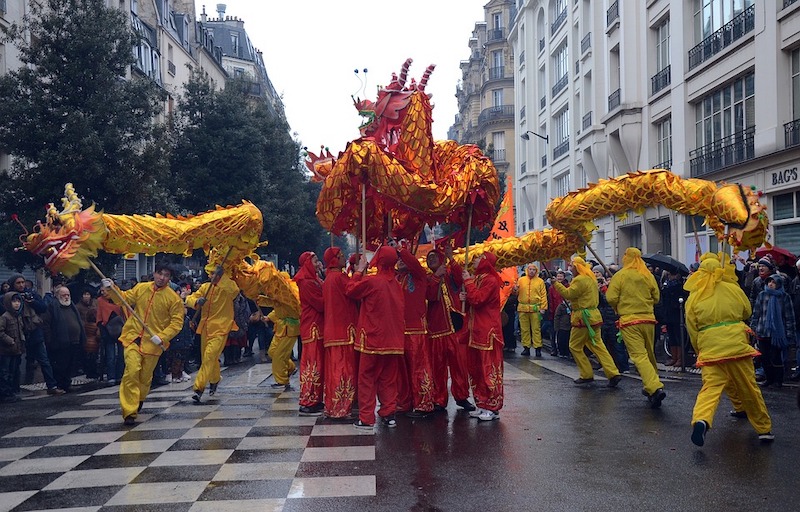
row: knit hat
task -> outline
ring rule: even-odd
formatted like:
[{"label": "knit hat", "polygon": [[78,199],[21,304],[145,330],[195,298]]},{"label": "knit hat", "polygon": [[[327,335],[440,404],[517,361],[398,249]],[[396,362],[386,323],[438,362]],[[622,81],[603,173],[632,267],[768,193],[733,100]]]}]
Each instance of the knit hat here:
[{"label": "knit hat", "polygon": [[758,265],[762,265],[767,266],[770,270],[774,269],[774,264],[769,258],[765,257],[758,260]]},{"label": "knit hat", "polygon": [[602,276],[605,273],[603,267],[600,265],[595,265],[592,269],[592,271],[596,273],[600,273]]}]

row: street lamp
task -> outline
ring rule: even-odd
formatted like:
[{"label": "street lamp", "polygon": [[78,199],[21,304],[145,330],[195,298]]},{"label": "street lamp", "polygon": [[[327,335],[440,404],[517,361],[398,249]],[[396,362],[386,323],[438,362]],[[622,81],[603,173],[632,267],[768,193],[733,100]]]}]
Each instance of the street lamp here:
[{"label": "street lamp", "polygon": [[531,134],[545,141],[545,143],[549,143],[549,136],[545,135],[544,136],[529,130],[519,136],[524,140],[530,140],[530,135],[528,134]]}]

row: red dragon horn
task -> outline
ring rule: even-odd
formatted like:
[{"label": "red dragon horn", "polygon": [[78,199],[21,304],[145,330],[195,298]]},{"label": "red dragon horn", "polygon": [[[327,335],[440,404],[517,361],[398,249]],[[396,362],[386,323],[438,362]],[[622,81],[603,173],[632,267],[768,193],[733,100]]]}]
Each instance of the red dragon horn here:
[{"label": "red dragon horn", "polygon": [[435,68],[435,64],[430,64],[426,69],[422,77],[418,86],[418,90],[424,91],[431,74]]},{"label": "red dragon horn", "polygon": [[400,86],[405,86],[405,84],[407,79],[408,71],[413,60],[414,59],[408,58],[404,63],[401,68],[401,70],[399,78],[399,82]]}]

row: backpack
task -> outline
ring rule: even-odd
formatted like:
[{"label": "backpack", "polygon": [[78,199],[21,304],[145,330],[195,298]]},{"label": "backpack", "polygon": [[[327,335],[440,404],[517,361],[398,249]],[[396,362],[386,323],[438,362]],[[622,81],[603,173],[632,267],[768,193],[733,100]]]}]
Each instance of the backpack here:
[{"label": "backpack", "polygon": [[125,319],[119,315],[114,312],[112,312],[107,323],[103,326],[106,330],[111,339],[118,341],[120,337],[125,323]]}]

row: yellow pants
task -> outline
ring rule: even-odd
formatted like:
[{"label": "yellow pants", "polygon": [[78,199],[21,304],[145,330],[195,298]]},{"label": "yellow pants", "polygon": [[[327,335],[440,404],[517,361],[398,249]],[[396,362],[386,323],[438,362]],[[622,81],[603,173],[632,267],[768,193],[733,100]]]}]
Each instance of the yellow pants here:
[{"label": "yellow pants", "polygon": [[655,332],[652,324],[642,323],[621,328],[622,337],[628,352],[629,356],[634,363],[639,374],[642,379],[644,389],[647,394],[652,395],[656,390],[664,388],[657,373],[657,363],[654,351],[654,342]]},{"label": "yellow pants", "polygon": [[532,348],[542,348],[542,341],[540,315],[538,312],[518,312],[520,326],[522,346],[526,348],[534,347]]},{"label": "yellow pants", "polygon": [[196,376],[193,387],[194,391],[202,393],[209,383],[217,384],[221,379],[219,358],[224,349],[226,341],[226,336],[220,336],[208,337],[202,334],[201,339],[201,366]]},{"label": "yellow pants", "polygon": [[297,336],[273,336],[268,353],[272,360],[272,372],[276,383],[285,385],[289,383],[290,375],[295,371],[296,367],[295,363],[291,359],[292,350],[297,339]]},{"label": "yellow pants", "polygon": [[123,419],[129,416],[136,417],[140,403],[144,401],[149,392],[151,386],[154,370],[159,360],[159,356],[143,355],[138,351],[139,347],[132,343],[124,349],[125,370],[120,385],[119,396]]},{"label": "yellow pants", "polygon": [[766,433],[771,431],[771,420],[760,390],[756,383],[752,359],[746,358],[702,367],[702,386],[697,397],[692,416],[692,424],[703,419],[711,428],[716,410],[723,390],[727,391],[736,410],[745,411],[749,421],[758,434]]},{"label": "yellow pants", "polygon": [[593,327],[595,331],[595,343],[593,344],[589,336],[588,328],[584,327],[577,327],[573,325],[570,332],[569,347],[571,353],[578,367],[580,378],[587,379],[592,379],[594,375],[590,361],[584,352],[584,348],[588,348],[596,356],[604,371],[606,378],[610,379],[620,374],[612,358],[608,352],[601,338],[600,331],[600,326]]}]

